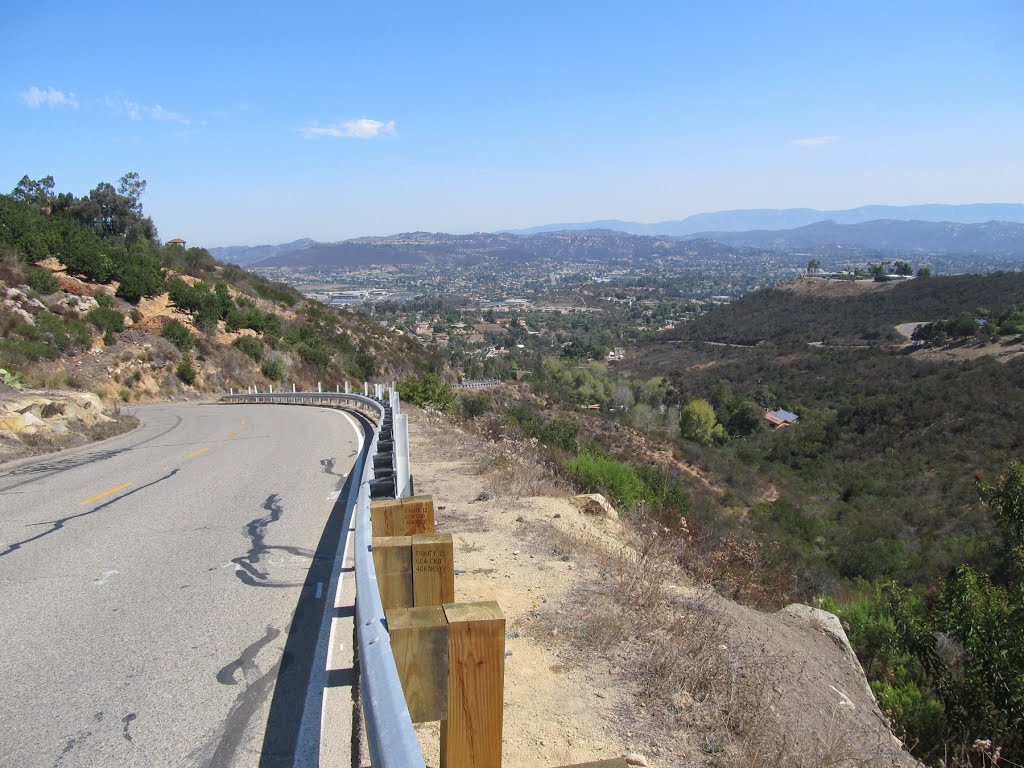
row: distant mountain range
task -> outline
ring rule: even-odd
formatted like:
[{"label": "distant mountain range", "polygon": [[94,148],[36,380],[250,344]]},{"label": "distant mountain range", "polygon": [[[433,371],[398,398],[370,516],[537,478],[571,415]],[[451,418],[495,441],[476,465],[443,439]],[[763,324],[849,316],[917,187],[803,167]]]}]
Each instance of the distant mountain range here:
[{"label": "distant mountain range", "polygon": [[[754,249],[780,251],[809,250],[822,255],[835,255],[848,249],[899,255],[944,254],[1024,257],[1024,204],[978,204],[974,205],[870,206],[844,211],[816,211],[809,209],[732,211],[695,215],[681,221],[652,225],[608,221],[579,225],[555,225],[518,232],[479,233],[464,235],[419,232],[325,243],[306,238],[279,245],[237,246],[209,249],[216,258],[249,267],[316,267],[412,264],[456,265],[477,263],[484,259],[579,259],[652,258],[689,254],[703,257],[737,252],[729,249]],[[649,229],[663,226],[676,231],[652,234],[625,231],[630,227]],[[739,227],[749,222],[769,222],[768,226]]]},{"label": "distant mountain range", "polygon": [[384,237],[362,238],[335,243],[321,243],[313,241],[295,241],[303,245],[289,249],[293,245],[220,248],[209,249],[216,258],[239,263],[238,257],[250,257],[265,251],[274,253],[257,261],[245,262],[248,267],[318,268],[407,264],[431,264],[443,266],[473,265],[487,259],[533,261],[546,259],[554,261],[581,260],[648,259],[689,256],[703,258],[731,256],[752,250],[699,239],[661,238],[631,235],[607,230],[582,231],[516,235],[508,233],[478,233],[469,235],[417,232]]},{"label": "distant mountain range", "polygon": [[534,234],[544,232],[601,229],[644,235],[686,236],[702,232],[735,232],[753,230],[779,230],[796,228],[823,221],[832,221],[838,224],[856,224],[876,220],[886,220],[963,223],[981,223],[992,221],[1024,223],[1024,204],[1012,203],[983,203],[959,205],[930,204],[906,206],[871,205],[842,210],[820,210],[805,208],[783,209],[745,209],[695,214],[680,220],[645,223],[614,220],[553,224],[512,231],[517,234]]},{"label": "distant mountain range", "polygon": [[778,250],[817,249],[828,247],[869,249],[897,254],[946,253],[1024,256],[1024,224],[996,221],[973,224],[943,222],[876,220],[853,224],[843,224],[832,221],[824,221],[788,230],[759,230],[740,232],[704,232],[693,236],[735,246]]},{"label": "distant mountain range", "polygon": [[307,238],[303,238],[289,243],[274,245],[240,246],[214,247],[209,249],[210,253],[216,258],[222,261],[238,264],[242,266],[248,266],[264,259],[318,245],[317,241]]}]

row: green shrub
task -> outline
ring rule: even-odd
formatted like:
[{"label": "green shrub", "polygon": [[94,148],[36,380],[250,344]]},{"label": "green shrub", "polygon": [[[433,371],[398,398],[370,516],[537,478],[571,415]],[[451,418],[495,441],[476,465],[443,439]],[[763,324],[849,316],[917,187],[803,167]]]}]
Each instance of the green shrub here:
[{"label": "green shrub", "polygon": [[332,361],[330,352],[319,344],[315,344],[301,343],[298,347],[297,351],[301,359],[321,372],[326,371],[330,366]]},{"label": "green shrub", "polygon": [[175,370],[175,375],[186,385],[191,386],[196,380],[198,373],[193,364],[191,357],[186,355],[179,364]]},{"label": "green shrub", "polygon": [[280,381],[284,379],[286,371],[284,363],[280,358],[275,356],[275,357],[266,358],[261,365],[261,373],[267,378],[274,381]]},{"label": "green shrub", "polygon": [[260,362],[263,358],[264,346],[260,340],[254,337],[245,335],[238,338],[233,342],[233,346],[256,362]]},{"label": "green shrub", "polygon": [[104,332],[104,343],[107,345],[114,343],[114,333],[118,333],[124,330],[124,315],[108,306],[102,306],[102,305],[88,312],[86,319],[95,326]]},{"label": "green shrub", "polygon": [[430,406],[442,411],[450,411],[454,408],[455,396],[452,388],[435,373],[428,373],[418,376],[408,376],[398,381],[397,388],[403,400],[423,407]]},{"label": "green shrub", "polygon": [[184,352],[190,351],[193,347],[195,342],[195,338],[185,325],[179,321],[173,319],[164,324],[161,332],[161,336],[169,340],[179,349]]},{"label": "green shrub", "polygon": [[472,419],[485,414],[491,411],[493,407],[490,397],[484,393],[463,394],[458,401],[459,412],[462,417],[466,419]]},{"label": "green shrub", "polygon": [[588,453],[583,453],[570,460],[565,466],[575,481],[585,492],[600,493],[610,500],[615,506],[626,512],[632,511],[647,496],[648,488],[634,468],[617,460]]},{"label": "green shrub", "polygon": [[41,294],[45,295],[54,293],[59,290],[59,280],[50,270],[38,267],[30,267],[25,270],[26,282],[31,289]]}]

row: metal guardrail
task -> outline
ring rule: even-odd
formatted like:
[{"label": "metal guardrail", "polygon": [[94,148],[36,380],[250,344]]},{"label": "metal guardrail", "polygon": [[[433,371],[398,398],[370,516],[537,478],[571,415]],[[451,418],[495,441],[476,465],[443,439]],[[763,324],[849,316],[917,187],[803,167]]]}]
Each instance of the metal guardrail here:
[{"label": "metal guardrail", "polygon": [[501,385],[502,381],[497,379],[492,379],[488,380],[465,380],[453,385],[452,388],[456,390],[478,389],[494,387]]},{"label": "metal guardrail", "polygon": [[[253,393],[224,395],[221,401],[241,403],[263,403],[349,407],[377,418],[377,427],[353,468],[360,480],[355,502],[355,532],[356,628],[360,672],[361,700],[371,761],[374,768],[426,768],[397,672],[380,596],[372,554],[370,510],[370,483],[374,478],[374,462],[366,459],[377,454],[378,440],[386,415],[392,414],[396,465],[395,496],[407,495],[411,491],[408,472],[408,435],[405,417],[397,413],[399,406],[398,393],[390,389],[390,402],[383,401],[383,387],[376,384],[375,391],[379,399],[349,393],[329,392]],[[364,384],[364,393],[370,389]]]}]

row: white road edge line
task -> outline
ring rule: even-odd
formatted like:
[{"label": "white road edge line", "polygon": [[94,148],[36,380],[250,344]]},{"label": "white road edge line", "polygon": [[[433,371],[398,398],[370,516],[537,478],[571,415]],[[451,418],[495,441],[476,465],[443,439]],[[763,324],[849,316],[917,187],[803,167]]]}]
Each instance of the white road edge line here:
[{"label": "white road edge line", "polygon": [[[305,698],[305,702],[293,759],[293,765],[312,766],[320,764],[320,755],[324,748],[322,742],[325,718],[330,714],[324,703],[330,690],[327,684],[329,671],[333,669],[333,644],[335,623],[340,620],[334,618],[336,601],[341,592],[343,572],[342,567],[349,550],[351,522],[341,533],[338,550],[333,563],[329,582],[326,589],[328,601],[324,611]],[[361,454],[365,443],[362,427],[356,420],[344,411],[325,407],[322,411],[341,415],[350,423],[357,440],[356,457]],[[351,720],[351,711],[344,714]],[[335,718],[342,713],[332,713]],[[319,716],[313,717],[317,709]]]}]

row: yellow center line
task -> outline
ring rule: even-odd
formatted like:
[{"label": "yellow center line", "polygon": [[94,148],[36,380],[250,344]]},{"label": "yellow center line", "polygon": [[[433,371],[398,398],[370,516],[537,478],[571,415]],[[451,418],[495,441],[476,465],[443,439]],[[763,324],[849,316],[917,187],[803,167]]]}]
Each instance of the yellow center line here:
[{"label": "yellow center line", "polygon": [[247,420],[245,419],[241,419],[240,422],[241,425],[245,425],[247,424]]},{"label": "yellow center line", "polygon": [[236,436],[237,436],[238,433],[234,431],[228,433],[227,438],[232,438]]},{"label": "yellow center line", "polygon": [[80,502],[80,505],[84,505],[98,500],[130,486],[132,483],[125,483],[120,485],[110,488],[86,499]]},{"label": "yellow center line", "polygon": [[198,450],[188,455],[187,458],[190,459],[194,458],[209,450],[209,447],[205,447]]}]

